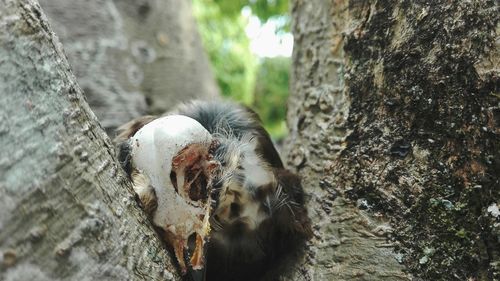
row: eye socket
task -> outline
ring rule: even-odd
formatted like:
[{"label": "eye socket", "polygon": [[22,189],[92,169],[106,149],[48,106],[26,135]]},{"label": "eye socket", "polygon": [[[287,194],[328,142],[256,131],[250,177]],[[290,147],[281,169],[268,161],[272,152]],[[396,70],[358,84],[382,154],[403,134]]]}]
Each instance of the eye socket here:
[{"label": "eye socket", "polygon": [[189,182],[193,181],[198,171],[190,169],[191,168],[186,168],[184,172],[185,172],[185,181]]},{"label": "eye socket", "polygon": [[208,196],[207,191],[208,193],[207,186],[207,180],[204,174],[202,173],[200,174],[195,171],[187,171],[186,174],[186,180],[190,182],[192,181],[190,188],[189,186],[188,194],[190,199],[194,201],[197,201],[202,200],[204,203]]}]

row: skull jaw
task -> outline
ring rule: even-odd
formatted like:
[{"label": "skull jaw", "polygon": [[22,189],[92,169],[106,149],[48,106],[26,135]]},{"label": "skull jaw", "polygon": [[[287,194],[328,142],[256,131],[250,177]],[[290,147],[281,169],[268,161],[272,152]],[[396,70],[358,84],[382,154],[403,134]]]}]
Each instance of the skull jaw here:
[{"label": "skull jaw", "polygon": [[[204,250],[206,242],[201,235],[195,233],[195,245],[194,249],[190,249],[188,245],[188,241],[181,237],[177,236],[169,231],[166,231],[164,235],[165,240],[172,246],[177,260],[180,268],[183,275],[187,273],[188,266],[195,270],[201,270],[204,266]],[[187,260],[190,264],[185,264]]]}]

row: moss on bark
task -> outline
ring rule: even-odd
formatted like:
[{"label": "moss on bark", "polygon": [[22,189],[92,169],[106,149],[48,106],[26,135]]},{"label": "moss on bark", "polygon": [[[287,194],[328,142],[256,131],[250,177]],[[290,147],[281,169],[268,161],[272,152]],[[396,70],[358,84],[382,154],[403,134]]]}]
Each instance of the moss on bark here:
[{"label": "moss on bark", "polygon": [[[345,11],[346,16],[332,16],[329,23],[336,27],[344,26],[342,63],[343,80],[326,75],[328,68],[321,67],[325,60],[335,58],[335,54],[309,60],[305,65],[320,65],[307,76],[297,76],[290,108],[300,116],[296,119],[290,117],[292,129],[299,137],[291,140],[291,163],[304,170],[326,166],[323,182],[342,197],[347,198],[375,214],[380,212],[390,219],[395,230],[388,238],[395,243],[398,255],[412,273],[427,280],[463,280],[470,278],[481,280],[500,278],[500,243],[499,220],[491,211],[500,201],[500,145],[499,70],[498,41],[500,12],[496,1],[347,1],[332,1],[329,6],[330,11]],[[331,133],[344,137],[340,154],[330,146],[332,141],[322,137],[321,127],[305,127],[324,113],[313,108],[298,105],[310,98],[308,82],[318,87],[339,82],[345,86],[336,93],[332,91],[324,93],[322,99],[328,101],[322,108],[332,108],[322,127],[328,131],[335,127],[334,115],[348,116],[341,129]],[[309,35],[303,30],[296,30],[298,53],[312,43],[301,39]],[[308,57],[295,53],[295,71],[301,72],[298,59]],[[334,36],[324,36],[323,46],[332,45]],[[348,101],[348,106],[338,107],[339,101]],[[304,16],[297,12],[294,17],[299,20]],[[297,0],[296,6],[306,5]],[[316,83],[317,76],[323,78]],[[300,163],[292,161],[301,158]]]}]

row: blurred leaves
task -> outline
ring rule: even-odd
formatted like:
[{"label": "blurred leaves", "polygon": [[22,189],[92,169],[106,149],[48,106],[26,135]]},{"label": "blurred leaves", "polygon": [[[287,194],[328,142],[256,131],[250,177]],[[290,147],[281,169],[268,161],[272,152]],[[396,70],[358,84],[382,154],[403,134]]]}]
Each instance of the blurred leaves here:
[{"label": "blurred leaves", "polygon": [[288,96],[289,88],[289,73],[291,65],[291,59],[288,57],[275,57],[273,58],[266,58],[262,60],[258,71],[256,84],[254,94],[254,100],[253,107],[260,116],[264,122],[266,127],[273,137],[279,139],[284,137],[287,131],[286,124],[286,103]]},{"label": "blurred leaves", "polygon": [[257,66],[257,60],[250,50],[250,42],[245,32],[246,20],[242,17],[227,17],[222,13],[220,8],[214,1],[208,0],[194,0],[194,11],[199,24],[199,28],[204,45],[211,61],[215,75],[223,96],[229,97],[248,105],[253,102],[253,91]]},{"label": "blurred leaves", "polygon": [[250,51],[250,41],[246,34],[245,29],[248,23],[248,16],[243,16],[242,9],[251,9],[251,14],[257,16],[262,23],[271,18],[282,25],[278,32],[284,32],[288,24],[288,0],[256,0],[252,1],[232,0],[193,0],[194,13],[198,21],[199,30],[206,50],[210,58],[215,76],[223,96],[238,101],[251,107],[260,115],[265,126],[274,138],[283,138],[286,134],[286,102],[288,94],[290,59],[286,57],[266,58],[258,58]]},{"label": "blurred leaves", "polygon": [[263,22],[265,22],[272,17],[277,16],[284,15],[288,13],[288,0],[252,0],[248,1],[242,0],[213,0],[220,8],[222,13],[226,16],[233,17],[238,17],[244,7],[249,7],[254,15],[256,15]]}]

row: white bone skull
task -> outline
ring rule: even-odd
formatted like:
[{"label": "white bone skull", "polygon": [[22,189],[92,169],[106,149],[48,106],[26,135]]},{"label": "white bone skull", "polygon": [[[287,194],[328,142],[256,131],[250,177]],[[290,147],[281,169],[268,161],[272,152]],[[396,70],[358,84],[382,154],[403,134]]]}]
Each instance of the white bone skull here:
[{"label": "white bone skull", "polygon": [[186,266],[183,259],[183,252],[189,237],[194,233],[196,234],[196,247],[191,259],[191,266],[195,269],[203,268],[203,245],[210,231],[209,222],[211,203],[210,193],[212,177],[218,164],[212,158],[209,151],[213,141],[209,132],[194,119],[179,115],[169,115],[155,120],[145,125],[131,138],[132,152],[132,161],[136,169],[148,178],[156,194],[157,200],[157,210],[152,214],[153,223],[164,230],[173,247],[182,271],[186,272]]}]

